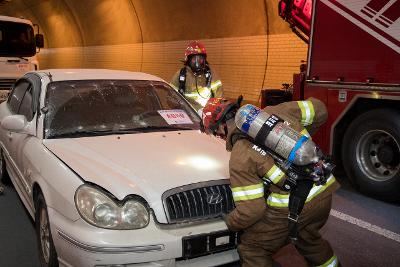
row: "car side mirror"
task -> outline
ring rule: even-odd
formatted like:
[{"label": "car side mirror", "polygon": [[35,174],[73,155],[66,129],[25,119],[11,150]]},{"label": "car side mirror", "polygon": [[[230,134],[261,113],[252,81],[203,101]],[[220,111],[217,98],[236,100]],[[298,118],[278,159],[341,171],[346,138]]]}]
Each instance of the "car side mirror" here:
[{"label": "car side mirror", "polygon": [[12,132],[21,132],[26,127],[27,123],[26,117],[23,115],[11,115],[3,118],[1,122],[1,127]]},{"label": "car side mirror", "polygon": [[37,48],[44,48],[44,38],[43,34],[36,34],[35,37],[35,44]]}]

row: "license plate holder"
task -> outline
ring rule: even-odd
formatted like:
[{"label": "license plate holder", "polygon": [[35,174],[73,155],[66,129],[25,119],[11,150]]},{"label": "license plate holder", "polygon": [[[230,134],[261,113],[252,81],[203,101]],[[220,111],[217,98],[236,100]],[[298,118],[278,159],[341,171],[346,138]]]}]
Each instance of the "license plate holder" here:
[{"label": "license plate holder", "polygon": [[236,248],[238,241],[238,233],[226,230],[224,231],[212,232],[210,233],[183,237],[182,242],[183,251],[182,258],[187,259],[198,257],[215,253]]}]

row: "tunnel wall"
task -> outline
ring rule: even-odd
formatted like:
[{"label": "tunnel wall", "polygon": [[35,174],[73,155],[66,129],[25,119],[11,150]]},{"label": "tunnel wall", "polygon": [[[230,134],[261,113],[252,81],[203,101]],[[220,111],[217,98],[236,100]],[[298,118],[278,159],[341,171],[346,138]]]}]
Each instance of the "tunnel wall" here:
[{"label": "tunnel wall", "polygon": [[107,68],[146,72],[159,76],[168,81],[182,65],[183,54],[189,40],[197,39],[203,41],[207,49],[209,61],[213,69],[217,71],[223,82],[225,95],[233,98],[242,93],[247,101],[258,101],[261,88],[280,88],[282,83],[291,83],[293,73],[298,72],[300,61],[306,60],[307,46],[290,31],[287,25],[277,15],[277,0],[253,0],[249,1],[235,0],[206,0],[202,1],[184,0],[167,1],[159,0],[88,0],[84,1],[72,0],[15,0],[7,6],[2,7],[1,14],[26,17],[39,25],[45,36],[45,48],[39,52],[40,68]]}]

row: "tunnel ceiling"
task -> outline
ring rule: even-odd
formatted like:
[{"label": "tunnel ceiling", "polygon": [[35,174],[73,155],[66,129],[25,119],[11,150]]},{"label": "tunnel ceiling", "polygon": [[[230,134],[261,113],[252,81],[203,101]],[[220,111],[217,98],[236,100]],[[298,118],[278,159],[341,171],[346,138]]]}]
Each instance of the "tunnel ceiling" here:
[{"label": "tunnel ceiling", "polygon": [[41,30],[45,35],[47,48],[123,44],[145,42],[161,42],[181,40],[264,35],[268,32],[272,34],[290,32],[287,26],[277,15],[277,0],[254,0],[250,1],[236,0],[207,0],[203,1],[187,0],[100,0],[12,0],[0,4],[0,14],[27,18],[40,25]]}]

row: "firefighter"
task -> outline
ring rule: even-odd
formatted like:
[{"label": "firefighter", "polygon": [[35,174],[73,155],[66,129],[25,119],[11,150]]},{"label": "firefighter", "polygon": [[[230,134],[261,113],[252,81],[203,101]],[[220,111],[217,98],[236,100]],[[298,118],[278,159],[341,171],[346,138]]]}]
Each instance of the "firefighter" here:
[{"label": "firefighter", "polygon": [[[275,164],[274,160],[262,149],[247,138],[243,138],[243,133],[235,126],[234,116],[241,102],[233,103],[221,98],[214,98],[209,100],[203,111],[203,129],[206,133],[220,136],[226,140],[226,149],[231,152],[229,165],[231,189],[236,208],[230,213],[223,217],[229,229],[233,231],[243,231],[238,249],[242,266],[246,267],[255,266],[273,266],[272,255],[291,241],[290,236],[288,215],[289,211],[288,205],[290,192],[283,190],[283,186],[286,176]],[[328,242],[322,238],[319,231],[328,219],[331,207],[332,194],[340,186],[331,175],[325,185],[314,185],[308,195],[303,209],[297,221],[296,239],[292,240],[297,249],[311,266],[338,266],[339,262]],[[296,101],[283,103],[275,106],[266,107],[265,111],[270,114],[275,114],[290,124],[291,128],[305,135],[313,134],[327,119],[327,110],[322,102],[313,98],[303,101]],[[272,182],[269,187],[265,187],[263,180],[268,180]]]},{"label": "firefighter", "polygon": [[204,107],[210,97],[222,97],[222,84],[220,80],[216,75],[214,71],[212,71],[206,59],[207,57],[207,53],[205,47],[201,42],[195,41],[191,41],[186,48],[183,68],[176,72],[171,81],[171,85],[190,102],[193,107],[198,110]]}]

